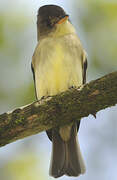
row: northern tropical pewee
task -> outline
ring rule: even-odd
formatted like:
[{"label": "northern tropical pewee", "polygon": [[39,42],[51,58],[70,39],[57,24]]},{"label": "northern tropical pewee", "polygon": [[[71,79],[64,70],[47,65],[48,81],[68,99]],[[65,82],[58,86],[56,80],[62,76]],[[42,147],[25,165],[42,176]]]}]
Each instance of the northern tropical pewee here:
[{"label": "northern tropical pewee", "polygon": [[[69,20],[69,16],[66,13],[61,7],[54,5],[47,5],[40,7],[38,12],[37,19],[37,36],[38,42],[32,58],[32,68],[34,80],[35,84],[36,96],[38,100],[44,97],[48,96],[52,96],[67,90],[71,87],[77,87],[83,85],[86,81],[86,77],[87,61],[86,54],[77,35],[74,27]],[[80,150],[80,148],[77,137],[77,131],[79,130],[80,120],[76,123],[75,123],[47,131],[47,135],[52,142],[52,155],[50,169],[50,175],[56,178],[61,176],[65,174],[69,176],[78,176],[81,174],[85,173],[85,167]]]}]

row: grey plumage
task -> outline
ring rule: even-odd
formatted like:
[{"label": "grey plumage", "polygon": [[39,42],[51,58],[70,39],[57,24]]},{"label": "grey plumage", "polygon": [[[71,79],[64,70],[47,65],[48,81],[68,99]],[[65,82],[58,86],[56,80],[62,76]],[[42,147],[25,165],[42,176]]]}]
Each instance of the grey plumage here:
[{"label": "grey plumage", "polygon": [[50,175],[56,178],[61,176],[65,174],[69,176],[78,176],[81,174],[85,173],[85,167],[80,150],[79,143],[77,137],[77,125],[75,124],[72,126],[70,139],[67,141],[63,141],[57,130],[52,130],[52,153],[50,169]]}]

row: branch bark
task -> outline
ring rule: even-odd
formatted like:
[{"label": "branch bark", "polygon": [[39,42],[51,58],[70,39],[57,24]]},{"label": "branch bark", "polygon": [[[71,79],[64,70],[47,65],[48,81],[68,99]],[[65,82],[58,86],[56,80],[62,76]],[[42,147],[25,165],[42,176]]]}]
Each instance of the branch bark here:
[{"label": "branch bark", "polygon": [[96,115],[97,112],[108,107],[114,106],[117,102],[117,72],[113,72],[113,73],[107,75],[103,77],[86,84],[81,90],[75,89],[74,88],[62,93],[52,97],[49,97],[33,103],[24,107],[18,108],[12,111],[13,112],[8,112],[0,115],[0,146],[3,146],[10,143],[23,138],[46,130],[52,128],[59,126],[62,126],[71,122],[79,120],[84,117],[88,116],[90,114]]}]

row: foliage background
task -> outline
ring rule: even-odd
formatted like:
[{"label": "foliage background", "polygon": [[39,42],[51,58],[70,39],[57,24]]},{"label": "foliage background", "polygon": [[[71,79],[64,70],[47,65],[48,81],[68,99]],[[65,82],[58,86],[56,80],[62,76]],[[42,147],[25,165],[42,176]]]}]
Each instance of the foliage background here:
[{"label": "foliage background", "polygon": [[[0,113],[13,109],[31,102],[35,100],[34,90],[32,76],[30,67],[32,55],[37,42],[36,37],[36,17],[38,8],[46,3],[47,4],[56,4],[62,6],[70,15],[72,22],[76,28],[83,45],[88,54],[88,68],[87,81],[95,79],[113,71],[117,70],[117,1],[111,0],[71,0],[47,0],[49,1],[27,0],[0,0]],[[117,129],[116,131],[117,123],[117,106],[98,112],[96,120],[91,116],[82,120],[79,136],[81,148],[87,169],[86,174],[79,177],[79,180],[111,180],[117,180]],[[5,180],[37,180],[52,179],[48,174],[51,150],[51,143],[46,136],[44,132],[39,134],[16,142],[0,148],[0,179]],[[76,178],[69,178],[65,176],[59,179],[78,179]]]}]

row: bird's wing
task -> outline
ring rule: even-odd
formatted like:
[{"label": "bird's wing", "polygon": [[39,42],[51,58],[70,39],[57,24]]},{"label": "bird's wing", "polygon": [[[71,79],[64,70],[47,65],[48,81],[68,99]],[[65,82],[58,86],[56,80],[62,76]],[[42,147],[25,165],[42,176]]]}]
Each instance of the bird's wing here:
[{"label": "bird's wing", "polygon": [[83,64],[83,84],[87,83],[86,82],[86,72],[88,63],[87,62],[87,58],[85,58],[85,60]]},{"label": "bird's wing", "polygon": [[83,52],[82,61],[82,66],[83,72],[82,70],[83,74],[83,84],[87,83],[86,82],[86,73],[88,64],[87,61],[87,57],[85,52]]},{"label": "bird's wing", "polygon": [[35,90],[36,100],[37,98],[36,87],[35,76],[34,63],[34,54],[32,58],[31,68],[33,75],[34,84]]}]

